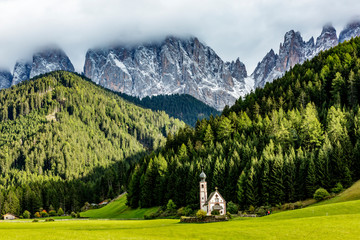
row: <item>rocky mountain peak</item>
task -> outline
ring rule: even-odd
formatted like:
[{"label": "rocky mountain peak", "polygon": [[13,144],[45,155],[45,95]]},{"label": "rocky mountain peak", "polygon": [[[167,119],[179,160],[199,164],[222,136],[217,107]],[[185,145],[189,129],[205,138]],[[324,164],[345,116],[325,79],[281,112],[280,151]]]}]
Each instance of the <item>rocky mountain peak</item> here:
[{"label": "rocky mountain peak", "polygon": [[7,88],[11,86],[12,76],[10,72],[10,71],[4,69],[0,69],[0,89]]},{"label": "rocky mountain peak", "polygon": [[87,51],[84,69],[84,74],[95,82],[107,88],[141,98],[146,96],[174,94],[178,93],[181,94],[186,93],[221,111],[225,105],[232,105],[236,99],[245,94],[244,92],[249,91],[245,87],[243,80],[247,75],[245,65],[238,60],[232,63],[225,63],[212,49],[201,42],[196,38],[181,39],[176,37],[171,36],[166,38],[161,42],[156,44],[141,44],[129,48],[125,48],[120,46],[115,48],[110,47],[101,49],[91,49]]},{"label": "rocky mountain peak", "polygon": [[15,85],[25,80],[28,80],[30,77],[30,75],[32,63],[26,60],[22,60],[24,59],[17,61],[14,67],[13,73],[13,77],[11,85]]},{"label": "rocky mountain peak", "polygon": [[273,49],[271,49],[265,56],[262,60],[263,61],[259,62],[252,75],[251,76],[255,81],[255,87],[263,87],[268,80],[268,79],[272,77],[271,74],[275,69],[277,63],[278,57],[277,53],[276,55]]},{"label": "rocky mountain peak", "polygon": [[49,48],[38,52],[33,55],[33,60],[31,69],[30,74],[30,78],[31,78],[38,75],[57,70],[64,70],[74,72],[74,68],[70,60],[63,50],[62,50],[58,48]]},{"label": "rocky mountain peak", "polygon": [[341,32],[339,36],[339,42],[341,43],[345,41],[345,40],[349,40],[352,38],[360,35],[360,19],[357,19],[347,24],[346,26]]},{"label": "rocky mountain peak", "polygon": [[315,49],[315,54],[317,54],[321,51],[323,51],[333,47],[337,45],[338,43],[337,35],[336,33],[336,29],[330,24],[326,24],[323,28],[321,33],[319,37],[317,37]]},{"label": "rocky mountain peak", "polygon": [[279,57],[276,68],[278,71],[282,72],[286,71],[298,63],[304,61],[305,55],[304,51],[303,51],[305,44],[305,43],[302,38],[300,32],[295,32],[294,30],[290,30],[285,34],[284,39],[284,43],[280,43]]}]

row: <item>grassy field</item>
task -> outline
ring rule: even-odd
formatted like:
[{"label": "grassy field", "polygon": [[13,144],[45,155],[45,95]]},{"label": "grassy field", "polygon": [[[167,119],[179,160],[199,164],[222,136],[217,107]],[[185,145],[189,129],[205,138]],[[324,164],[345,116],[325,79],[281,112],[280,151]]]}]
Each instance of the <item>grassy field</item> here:
[{"label": "grassy field", "polygon": [[126,195],[122,196],[116,200],[110,203],[106,206],[99,209],[89,210],[85,212],[81,213],[81,217],[94,218],[101,219],[143,219],[144,215],[148,215],[158,210],[158,207],[150,208],[134,209],[130,209],[130,208],[126,206]]},{"label": "grassy field", "polygon": [[350,201],[356,200],[360,200],[360,181],[355,182],[350,188],[346,189],[346,190],[335,197],[321,202],[316,204],[316,205],[320,205],[336,203]]},{"label": "grassy field", "polygon": [[37,238],[56,239],[360,239],[360,200],[347,202],[317,206],[275,214],[266,217],[258,218],[237,218],[228,222],[224,222],[204,224],[182,224],[177,220],[164,219],[158,220],[75,220],[33,223],[31,222],[0,222],[0,239],[33,239]]}]

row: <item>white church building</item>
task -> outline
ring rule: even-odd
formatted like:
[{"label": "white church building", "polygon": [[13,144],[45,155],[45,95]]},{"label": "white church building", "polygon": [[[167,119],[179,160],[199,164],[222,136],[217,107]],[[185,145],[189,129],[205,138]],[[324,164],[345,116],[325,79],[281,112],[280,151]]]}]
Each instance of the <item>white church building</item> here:
[{"label": "white church building", "polygon": [[221,215],[226,215],[226,202],[225,200],[221,195],[216,187],[214,192],[210,193],[209,197],[207,194],[207,182],[205,181],[206,177],[205,173],[202,171],[200,175],[200,209],[201,209],[207,212],[207,215],[211,215],[211,211],[218,210],[220,214]]}]

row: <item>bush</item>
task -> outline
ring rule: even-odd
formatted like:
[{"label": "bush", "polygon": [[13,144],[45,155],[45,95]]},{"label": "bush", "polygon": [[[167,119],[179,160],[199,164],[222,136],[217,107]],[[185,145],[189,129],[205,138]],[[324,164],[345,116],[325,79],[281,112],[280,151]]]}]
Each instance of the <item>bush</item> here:
[{"label": "bush", "polygon": [[76,218],[76,213],[75,212],[71,212],[71,216],[72,218]]},{"label": "bush", "polygon": [[232,219],[232,216],[230,212],[227,212],[226,215],[228,218],[228,219]]},{"label": "bush", "polygon": [[45,222],[49,222],[56,221],[54,219],[50,218],[46,219],[45,218]]},{"label": "bush", "polygon": [[296,203],[295,201],[294,208],[295,209],[299,209],[303,207],[303,202],[301,201],[297,201]]},{"label": "bush", "polygon": [[231,201],[229,203],[228,201],[227,208],[227,212],[231,213],[232,214],[236,214],[238,211],[238,206],[234,203]]},{"label": "bush", "polygon": [[255,207],[252,205],[250,205],[249,210],[248,208],[249,213],[254,213],[255,211]]},{"label": "bush", "polygon": [[57,214],[59,216],[65,215],[64,214],[64,212],[62,208],[59,208]]},{"label": "bush", "polygon": [[40,218],[41,216],[39,212],[36,212],[34,215],[35,218]]},{"label": "bush", "polygon": [[341,192],[342,190],[343,192],[343,187],[341,183],[339,181],[335,186],[335,187],[331,189],[332,192],[337,194]]},{"label": "bush", "polygon": [[29,219],[31,216],[30,212],[26,210],[25,210],[23,214],[23,216],[25,219]]},{"label": "bush", "polygon": [[196,216],[196,217],[200,219],[204,219],[206,217],[207,213],[207,212],[201,209],[197,211]]},{"label": "bush", "polygon": [[316,190],[313,197],[314,197],[314,199],[318,201],[323,200],[329,197],[330,195],[327,191],[327,190],[323,188],[320,188]]},{"label": "bush", "polygon": [[190,216],[192,214],[193,210],[188,206],[180,208],[177,210],[177,215],[180,216]]},{"label": "bush", "polygon": [[79,211],[76,215],[77,218],[80,218],[81,216]]},{"label": "bush", "polygon": [[54,210],[50,210],[49,212],[49,216],[57,216],[57,212]]},{"label": "bush", "polygon": [[35,219],[31,222],[39,222],[39,220],[37,219]]},{"label": "bush", "polygon": [[176,210],[176,204],[172,201],[174,200],[170,199],[167,204],[167,206],[166,210],[170,212],[175,212]]},{"label": "bush", "polygon": [[47,212],[45,211],[47,210],[42,210],[40,214],[42,218],[43,217],[48,217],[49,216]]}]

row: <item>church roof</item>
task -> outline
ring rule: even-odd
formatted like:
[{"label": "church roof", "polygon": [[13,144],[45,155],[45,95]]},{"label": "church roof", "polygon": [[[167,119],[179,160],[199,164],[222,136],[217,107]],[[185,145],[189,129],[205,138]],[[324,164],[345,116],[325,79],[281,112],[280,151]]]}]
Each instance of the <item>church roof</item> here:
[{"label": "church roof", "polygon": [[204,206],[208,205],[208,203],[215,194],[216,193],[225,201],[223,202],[227,202],[225,200],[219,192],[218,191],[216,186],[216,190],[214,192],[210,193],[209,197],[208,197],[206,202],[205,202]]}]

